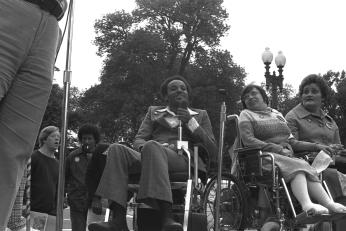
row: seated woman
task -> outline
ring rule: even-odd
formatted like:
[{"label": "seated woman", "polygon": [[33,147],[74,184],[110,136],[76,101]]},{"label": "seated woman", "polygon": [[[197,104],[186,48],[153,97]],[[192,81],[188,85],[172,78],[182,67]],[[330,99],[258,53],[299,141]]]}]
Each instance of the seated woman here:
[{"label": "seated woman", "polygon": [[[329,87],[322,77],[313,74],[304,78],[301,83],[299,89],[299,94],[301,101],[301,103],[288,112],[286,116],[287,123],[294,137],[298,140],[323,144],[328,145],[333,149],[333,154],[341,152],[345,152],[342,145],[341,145],[338,127],[334,120],[322,110],[322,106],[328,99]],[[346,176],[338,171],[341,164],[345,162],[345,156],[336,156],[336,165],[337,169],[333,168],[329,168],[322,172],[323,178],[329,186],[330,191],[334,200],[346,202],[346,190],[345,186]],[[313,152],[309,154],[309,159],[314,159],[317,153]],[[339,221],[338,223],[345,223],[340,230],[344,229],[346,222]],[[345,169],[340,169],[341,171],[345,171]]]},{"label": "seated woman", "polygon": [[[264,153],[269,152],[273,154],[275,158],[275,164],[278,166],[283,177],[286,182],[290,183],[292,191],[302,207],[303,210],[314,214],[321,214],[331,212],[346,213],[346,207],[331,200],[323,188],[319,180],[316,170],[309,165],[306,161],[293,157],[294,152],[305,151],[318,151],[323,150],[328,153],[332,151],[330,147],[321,144],[298,141],[293,137],[282,114],[275,110],[268,107],[268,98],[265,92],[260,86],[254,85],[249,85],[242,91],[241,99],[244,109],[240,114],[239,125],[241,138],[245,147],[252,147],[261,148]],[[313,203],[311,199],[319,203]]]},{"label": "seated woman", "polygon": [[[287,123],[294,137],[298,140],[323,144],[328,145],[333,149],[333,153],[337,153],[338,151],[342,151],[342,146],[340,141],[339,130],[337,125],[333,119],[322,110],[322,103],[327,100],[329,88],[323,78],[317,75],[310,75],[303,79],[299,88],[299,94],[301,99],[301,103],[288,112],[286,116]],[[343,195],[342,188],[339,179],[345,177],[344,174],[339,173],[334,169],[329,168],[323,172],[323,175],[328,184],[333,185],[330,189],[334,200]],[[317,153],[313,152],[309,154],[309,159],[314,159]],[[346,158],[342,156],[338,156],[336,160],[337,163]]]}]

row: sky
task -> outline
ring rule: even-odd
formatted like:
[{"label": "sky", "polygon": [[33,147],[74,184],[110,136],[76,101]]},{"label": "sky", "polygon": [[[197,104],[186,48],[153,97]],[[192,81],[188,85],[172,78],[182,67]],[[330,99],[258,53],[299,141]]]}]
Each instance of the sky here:
[{"label": "sky", "polygon": [[[220,48],[229,50],[233,57],[234,62],[244,68],[247,75],[245,83],[254,82],[258,84],[265,81],[264,74],[265,70],[261,57],[265,48],[269,47],[275,57],[280,50],[286,57],[286,64],[283,71],[284,79],[284,84],[290,84],[296,92],[302,78],[312,73],[323,74],[330,70],[335,71],[346,70],[346,12],[346,1],[341,0],[229,0],[224,0],[224,6],[229,14],[228,23],[231,27],[226,36],[222,38]],[[102,67],[102,58],[96,55],[97,48],[92,42],[95,36],[93,25],[96,19],[100,19],[103,15],[122,9],[129,12],[135,8],[135,0],[98,0],[91,4],[85,0],[75,0],[71,65],[72,75],[71,86],[76,86],[82,91],[98,83]],[[55,83],[63,84],[63,74],[66,64],[66,38],[56,63],[60,71],[55,73]],[[273,60],[270,71],[278,71]],[[59,22],[62,28],[66,17]]]}]

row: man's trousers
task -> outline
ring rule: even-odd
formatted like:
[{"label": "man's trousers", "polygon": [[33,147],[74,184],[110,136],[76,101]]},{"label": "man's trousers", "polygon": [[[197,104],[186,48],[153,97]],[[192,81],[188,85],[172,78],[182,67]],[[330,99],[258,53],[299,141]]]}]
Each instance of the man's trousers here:
[{"label": "man's trousers", "polygon": [[59,34],[59,30],[58,23],[55,17],[42,10],[36,5],[20,0],[0,0],[0,196],[0,231],[4,230],[8,220],[24,170],[27,161],[33,149],[47,104],[51,89],[54,64]]},{"label": "man's trousers", "polygon": [[96,193],[102,197],[109,199],[121,205],[126,208],[128,194],[127,192],[129,175],[142,173],[141,174],[139,185],[138,199],[156,199],[166,201],[172,203],[172,195],[169,177],[169,173],[188,171],[188,162],[186,157],[166,147],[155,141],[148,141],[143,147],[141,153],[135,151],[125,146],[118,144],[114,144],[109,147],[106,165]]}]

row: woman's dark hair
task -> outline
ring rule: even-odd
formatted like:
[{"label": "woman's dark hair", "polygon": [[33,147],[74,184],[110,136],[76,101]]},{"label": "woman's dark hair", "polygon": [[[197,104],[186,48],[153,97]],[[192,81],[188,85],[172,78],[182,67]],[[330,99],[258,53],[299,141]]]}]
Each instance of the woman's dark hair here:
[{"label": "woman's dark hair", "polygon": [[317,85],[319,88],[321,92],[322,98],[325,100],[327,100],[329,96],[330,90],[330,89],[326,82],[322,77],[315,74],[310,74],[303,79],[299,87],[299,95],[301,98],[305,86],[313,83]]},{"label": "woman's dark hair", "polygon": [[269,100],[267,95],[264,89],[258,85],[254,84],[250,84],[246,86],[245,87],[242,92],[241,95],[241,100],[243,107],[243,109],[245,109],[247,108],[245,102],[245,98],[244,98],[246,94],[250,92],[252,89],[256,88],[260,93],[264,101],[267,105],[269,104]]},{"label": "woman's dark hair", "polygon": [[164,99],[167,94],[167,88],[169,83],[174,80],[179,80],[183,81],[187,88],[187,90],[190,97],[191,90],[191,86],[190,85],[185,78],[179,75],[174,75],[169,77],[164,80],[160,87],[160,93],[162,98]]},{"label": "woman's dark hair", "polygon": [[78,138],[81,143],[83,135],[92,135],[94,138],[96,143],[99,143],[100,139],[100,132],[97,126],[96,126],[92,124],[85,124],[81,126],[78,132]]}]

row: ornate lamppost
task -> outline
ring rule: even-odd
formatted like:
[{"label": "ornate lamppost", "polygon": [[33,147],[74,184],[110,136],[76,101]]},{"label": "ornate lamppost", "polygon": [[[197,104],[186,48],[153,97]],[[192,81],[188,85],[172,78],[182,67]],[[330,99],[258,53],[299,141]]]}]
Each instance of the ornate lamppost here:
[{"label": "ornate lamppost", "polygon": [[268,91],[270,87],[271,89],[272,100],[271,103],[271,107],[277,109],[278,99],[278,94],[277,89],[279,88],[281,93],[282,92],[283,86],[283,78],[284,80],[282,73],[286,62],[286,58],[280,50],[275,58],[275,63],[278,68],[279,75],[277,76],[274,70],[272,75],[269,70],[270,69],[270,65],[273,59],[273,54],[267,46],[265,50],[262,55],[262,60],[265,65],[265,69],[266,69],[265,73],[266,83],[266,88]]}]

